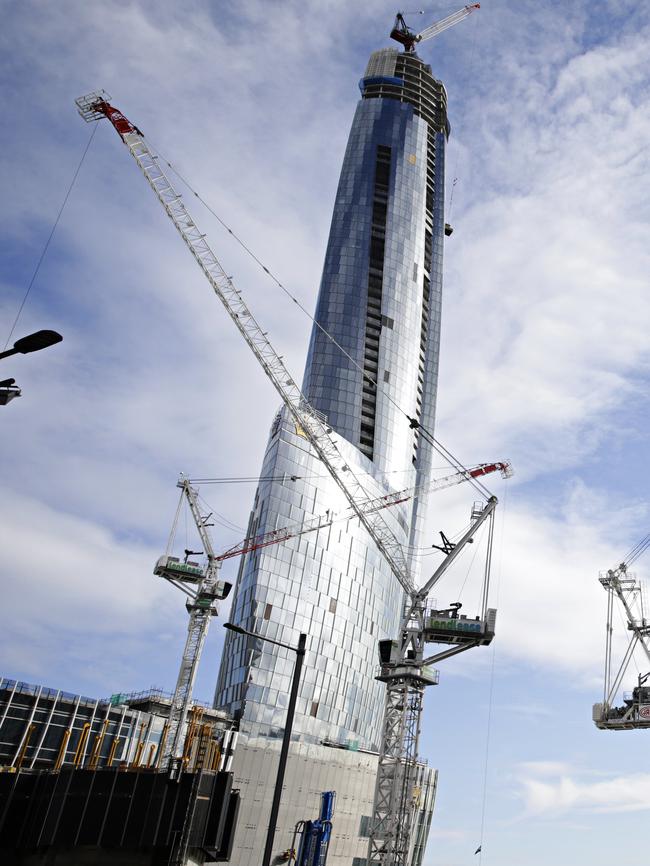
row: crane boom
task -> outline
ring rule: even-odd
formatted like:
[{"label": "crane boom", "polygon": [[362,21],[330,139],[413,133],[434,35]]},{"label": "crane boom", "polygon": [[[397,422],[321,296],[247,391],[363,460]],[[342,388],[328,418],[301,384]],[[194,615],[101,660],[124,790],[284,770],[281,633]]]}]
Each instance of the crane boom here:
[{"label": "crane boom", "polygon": [[406,24],[402,13],[398,13],[390,37],[404,46],[406,52],[410,53],[414,52],[416,44],[434,37],[465,19],[475,10],[480,8],[480,3],[475,3],[466,6],[439,21],[435,22],[416,35]]},{"label": "crane boom", "polygon": [[325,422],[307,402],[300,389],[230,278],[226,273],[195,222],[188,212],[174,187],[145,141],[143,134],[107,101],[108,94],[101,90],[76,99],[77,109],[84,120],[92,122],[105,117],[111,122],[123,141],[231,318],[276,389],[294,420],[303,430],[309,442],[377,546],[405,591],[412,592],[414,588],[406,556],[401,544],[380,513],[365,514],[362,505],[370,496],[341,453]]},{"label": "crane boom", "polygon": [[476,9],[480,9],[480,3],[475,3],[464,7],[456,12],[422,30],[415,39],[418,43],[434,37],[465,19]]},{"label": "crane boom", "polygon": [[[238,543],[216,557],[219,562],[259,549],[325,528],[338,520],[350,520],[356,516],[352,508],[342,512],[331,512],[311,518],[306,521],[244,538]],[[430,492],[435,491],[459,484],[465,481],[499,471],[504,478],[512,477],[512,469],[509,461],[484,464],[439,478],[423,488]],[[420,491],[420,487],[411,487],[369,500],[359,505],[367,515],[385,508],[393,506],[409,500]]]}]

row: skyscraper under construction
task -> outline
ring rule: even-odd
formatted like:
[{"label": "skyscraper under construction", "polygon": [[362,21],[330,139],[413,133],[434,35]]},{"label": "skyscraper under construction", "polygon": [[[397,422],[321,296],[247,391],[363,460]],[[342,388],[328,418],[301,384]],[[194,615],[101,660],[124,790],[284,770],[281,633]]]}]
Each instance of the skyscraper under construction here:
[{"label": "skyscraper under construction", "polygon": [[[435,416],[441,307],[445,146],[449,133],[446,90],[416,53],[385,49],[372,54],[360,85],[361,98],[353,121],[339,182],[302,390],[310,404],[325,417],[349,466],[363,479],[369,498],[409,487],[425,488],[431,471],[431,449],[407,416],[431,431]],[[278,853],[291,845],[291,829],[298,820],[316,816],[319,791],[335,788],[339,794],[329,864],[360,866],[364,861],[383,711],[384,685],[377,681],[377,641],[396,636],[404,595],[395,576],[359,520],[327,522],[321,530],[246,554],[241,563],[230,620],[246,629],[295,647],[300,631],[309,635],[294,727],[294,740],[276,838]],[[242,793],[242,812],[233,861],[243,866],[259,864],[294,656],[282,648],[232,633],[227,637],[214,704],[240,716],[242,737],[233,768]],[[261,533],[345,510],[347,503],[288,414],[282,409],[273,421],[250,519],[249,533]],[[385,510],[386,521],[407,550],[420,545],[426,502],[422,495]],[[420,810],[412,862],[420,860],[434,803],[435,772],[420,767]]]}]

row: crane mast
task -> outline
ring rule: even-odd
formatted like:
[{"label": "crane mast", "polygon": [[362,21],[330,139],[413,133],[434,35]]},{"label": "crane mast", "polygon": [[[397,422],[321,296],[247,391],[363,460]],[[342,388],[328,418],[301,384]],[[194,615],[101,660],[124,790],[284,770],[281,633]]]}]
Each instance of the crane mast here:
[{"label": "crane mast", "polygon": [[212,617],[219,613],[214,602],[226,598],[232,585],[218,579],[220,563],[215,554],[206,522],[199,509],[197,492],[185,478],[181,477],[177,485],[188,504],[207,558],[207,566],[203,570],[196,564],[181,563],[173,557],[164,556],[159,559],[154,570],[155,574],[163,577],[189,595],[186,604],[189,615],[187,635],[178,676],[171,704],[162,753],[162,759],[165,763],[180,756],[184,735],[184,728],[191,701],[199,662]]},{"label": "crane mast", "polygon": [[[643,588],[636,576],[629,571],[629,567],[650,545],[650,535],[647,535],[634,547],[624,562],[599,577],[599,581],[608,593],[607,608],[605,675],[603,702],[593,706],[593,720],[598,728],[606,730],[623,730],[650,727],[650,687],[646,684],[650,677],[650,672],[638,675],[638,683],[629,696],[624,696],[624,704],[617,708],[613,703],[634,655],[634,651],[640,647],[650,665],[650,621],[644,609]],[[630,638],[618,670],[612,677],[613,614],[615,597],[623,608]],[[638,614],[635,610],[635,605],[641,610]]]},{"label": "crane mast", "polygon": [[[377,679],[386,683],[385,709],[368,851],[367,863],[385,866],[409,866],[412,858],[412,828],[418,804],[415,782],[415,772],[419,751],[419,739],[424,688],[438,683],[438,672],[431,667],[438,662],[480,645],[488,645],[494,637],[496,611],[487,607],[489,576],[496,498],[492,495],[485,505],[478,503],[473,508],[470,527],[456,544],[452,545],[431,578],[419,589],[407,596],[398,640],[379,641],[380,673]],[[479,616],[472,621],[458,616],[459,602],[444,611],[426,611],[427,596],[482,525],[488,519],[489,527],[482,609]],[[448,644],[449,648],[425,658],[425,646],[430,643]]]},{"label": "crane mast", "polygon": [[[476,646],[489,644],[494,636],[495,611],[487,608],[487,585],[496,497],[474,507],[470,529],[457,544],[445,548],[445,558],[431,579],[419,590],[414,585],[403,546],[381,515],[382,508],[367,508],[368,492],[343,457],[324,419],[311,407],[215,255],[138,128],[108,102],[109,95],[100,90],[76,99],[78,111],[86,123],[107,118],[113,125],[229,315],[278,392],[287,409],[346,498],[353,513],[370,534],[404,591],[404,610],[398,640],[380,641],[381,674],[377,678],[386,683],[386,705],[367,863],[385,866],[408,866],[412,853],[411,831],[417,803],[414,781],[424,688],[437,682],[437,674],[430,665]],[[473,620],[458,616],[458,604],[445,611],[426,611],[426,599],[429,591],[487,519],[490,525],[482,614]],[[176,755],[198,661],[211,614],[190,609],[190,627],[174,699],[174,723],[170,718],[169,755]],[[201,536],[203,524],[188,481],[184,489]],[[159,573],[174,583],[180,569],[176,562],[176,577],[172,577],[174,563],[159,563]],[[425,659],[424,647],[428,643],[449,644],[449,648]],[[461,481],[487,473],[461,469]],[[208,568],[218,568],[218,557],[208,555]],[[466,17],[476,4],[459,18]],[[415,39],[406,48],[412,50]]]}]

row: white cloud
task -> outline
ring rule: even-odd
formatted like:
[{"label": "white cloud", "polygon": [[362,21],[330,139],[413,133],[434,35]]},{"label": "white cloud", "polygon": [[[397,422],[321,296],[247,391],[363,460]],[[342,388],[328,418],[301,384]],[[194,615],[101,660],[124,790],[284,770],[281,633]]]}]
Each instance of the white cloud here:
[{"label": "white cloud", "polygon": [[532,775],[541,776],[545,776],[562,775],[567,773],[569,769],[569,765],[563,762],[550,761],[539,761],[523,762],[520,766],[523,771]]},{"label": "white cloud", "polygon": [[[643,143],[648,141],[650,89],[647,38],[641,33],[576,56],[560,68],[557,83],[547,82],[533,103],[515,97],[507,103],[507,117],[495,119],[481,104],[466,113],[462,128],[471,138],[472,181],[484,194],[456,218],[457,231],[447,244],[448,267],[440,406],[440,434],[466,453],[477,436],[490,447],[505,446],[520,473],[529,478],[583,462],[608,439],[626,435],[615,414],[628,403],[646,399],[637,379],[648,372],[647,330],[650,324],[648,236],[649,211],[640,180],[646,173],[650,151]],[[482,135],[477,134],[475,120],[484,116]],[[523,67],[514,80],[530,77],[530,70]]]},{"label": "white cloud", "polygon": [[[538,765],[528,764],[522,768],[523,772],[519,779],[521,794],[528,816],[556,818],[573,812],[592,813],[610,813],[644,811],[650,809],[650,774],[640,773],[594,781],[583,780],[573,771],[560,765],[556,768],[552,762],[542,762]],[[548,776],[557,776],[548,782]]]}]

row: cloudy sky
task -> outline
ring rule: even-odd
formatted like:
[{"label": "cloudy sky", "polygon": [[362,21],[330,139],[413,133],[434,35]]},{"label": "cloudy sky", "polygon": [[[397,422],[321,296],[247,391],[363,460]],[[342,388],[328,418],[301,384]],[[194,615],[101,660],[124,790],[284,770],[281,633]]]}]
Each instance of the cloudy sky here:
[{"label": "cloudy sky", "polygon": [[[648,531],[649,341],[650,6],[627,0],[483,0],[481,11],[419,51],[447,86],[453,132],[448,152],[448,219],[456,230],[447,243],[438,436],[465,464],[511,458],[517,475],[492,486],[501,499],[495,559],[498,635],[493,647],[449,662],[427,699],[422,752],[441,771],[438,804],[425,866],[461,866],[479,861],[472,854],[482,837],[485,866],[585,863],[602,866],[642,847],[650,802],[649,733],[599,733],[591,723],[591,704],[601,696],[606,597],[596,578]],[[178,472],[194,477],[255,476],[277,399],[109,125],[100,124],[11,339],[48,326],[62,332],[65,342],[42,353],[3,361],[3,376],[16,376],[24,396],[2,409],[3,444],[1,674],[96,696],[174,682],[186,624],[182,599],[150,573],[166,544],[176,504]],[[388,2],[294,1],[41,2],[4,3],[5,23],[0,39],[3,133],[0,325],[4,344],[93,129],[76,115],[74,98],[101,87],[310,310],[314,307],[340,165],[368,53],[385,45],[395,10]],[[300,377],[311,324],[199,205],[194,214],[292,370]],[[224,549],[242,537],[254,490],[251,484],[204,485],[202,494],[216,516],[215,542]],[[200,698],[211,698],[221,644],[218,621],[211,632],[198,688]],[[432,507],[430,531],[453,530],[461,493],[439,494]],[[425,7],[432,21],[457,8],[436,2]]]}]

